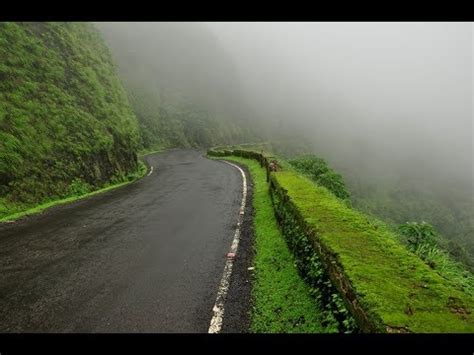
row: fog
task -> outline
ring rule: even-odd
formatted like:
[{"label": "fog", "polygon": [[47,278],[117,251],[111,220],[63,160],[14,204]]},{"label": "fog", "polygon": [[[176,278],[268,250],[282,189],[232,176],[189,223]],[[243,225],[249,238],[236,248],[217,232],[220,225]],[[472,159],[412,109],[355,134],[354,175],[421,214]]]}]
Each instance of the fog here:
[{"label": "fog", "polygon": [[136,23],[124,22],[118,23],[109,22],[96,24],[103,34],[114,55],[119,67],[121,76],[138,88],[176,89],[193,98],[194,101],[207,106],[209,110],[219,109],[233,112],[237,118],[245,104],[240,96],[242,92],[236,70],[235,64],[238,58],[230,58],[229,54],[223,47],[215,34],[204,23],[185,23],[151,22]]},{"label": "fog", "polygon": [[98,24],[116,55],[122,74],[138,88],[149,86],[176,87],[197,100],[222,111],[232,111],[234,117],[252,121],[253,128],[265,138],[276,140],[285,137],[287,143],[309,142],[309,150],[326,159],[345,175],[374,180],[397,176],[419,183],[424,180],[444,183],[468,185],[471,198],[473,190],[472,103],[473,23],[273,23],[213,23],[104,23]]},{"label": "fog", "polygon": [[[177,23],[97,23],[114,55],[120,74],[132,96],[140,97],[143,104],[159,110],[161,104],[166,105],[166,95],[153,93],[171,88],[176,89],[204,107],[205,111],[224,113],[230,121],[252,133],[245,133],[242,138],[279,142],[289,154],[313,153],[325,159],[344,177],[356,207],[397,223],[413,220],[429,220],[446,238],[461,241],[474,255],[473,170],[473,68],[473,23],[218,23]],[[158,106],[150,105],[150,100],[159,102]]]},{"label": "fog", "polygon": [[436,173],[439,177],[472,181],[473,168],[472,129],[472,24],[468,23],[206,23],[235,61],[246,97],[260,119],[264,119],[270,125],[311,139],[318,153],[342,167],[365,167],[372,174],[390,167],[403,173],[409,172],[429,178]]}]

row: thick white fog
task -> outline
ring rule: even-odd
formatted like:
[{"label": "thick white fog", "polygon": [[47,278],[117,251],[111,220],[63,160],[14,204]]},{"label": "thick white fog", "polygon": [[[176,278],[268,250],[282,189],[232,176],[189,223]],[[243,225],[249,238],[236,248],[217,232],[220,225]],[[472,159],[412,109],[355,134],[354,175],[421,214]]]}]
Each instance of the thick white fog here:
[{"label": "thick white fog", "polygon": [[292,130],[311,139],[321,155],[327,157],[336,164],[365,166],[375,172],[385,166],[426,176],[436,174],[440,177],[455,178],[472,181],[473,155],[472,142],[473,130],[472,105],[473,27],[471,23],[238,23],[206,23],[207,27],[215,34],[236,65],[242,88],[256,115],[278,129]]}]

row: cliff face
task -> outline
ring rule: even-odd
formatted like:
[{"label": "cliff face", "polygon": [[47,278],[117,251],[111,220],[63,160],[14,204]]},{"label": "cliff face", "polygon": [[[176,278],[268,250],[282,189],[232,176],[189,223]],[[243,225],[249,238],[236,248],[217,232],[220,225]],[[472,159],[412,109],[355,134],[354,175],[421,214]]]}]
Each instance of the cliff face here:
[{"label": "cliff face", "polygon": [[137,169],[136,151],[139,140],[137,121],[116,73],[111,56],[100,35],[93,26],[85,23],[0,23],[0,217],[15,210],[14,206],[36,203],[74,193],[78,190],[86,190],[99,187],[110,181],[119,180]]}]

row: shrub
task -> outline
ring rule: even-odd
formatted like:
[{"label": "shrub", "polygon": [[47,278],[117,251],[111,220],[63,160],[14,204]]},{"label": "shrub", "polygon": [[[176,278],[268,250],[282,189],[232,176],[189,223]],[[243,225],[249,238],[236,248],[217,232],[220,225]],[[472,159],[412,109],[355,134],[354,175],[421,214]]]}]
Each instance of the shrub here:
[{"label": "shrub", "polygon": [[69,191],[71,195],[81,196],[91,191],[92,187],[88,184],[84,182],[80,179],[79,178],[75,178],[72,182],[69,187]]},{"label": "shrub", "polygon": [[27,208],[72,194],[79,195],[88,192],[93,185],[96,189],[112,181],[114,176],[124,176],[137,170],[136,161],[131,158],[138,148],[139,131],[136,118],[132,111],[106,45],[93,25],[85,23],[24,23],[2,22],[0,28],[0,197],[5,200],[4,207],[0,209],[0,218],[17,212],[18,205]]},{"label": "shrub", "polygon": [[425,222],[408,222],[398,227],[408,246],[408,248],[423,260],[428,265],[440,275],[470,295],[474,295],[474,277],[472,273],[463,266],[463,264],[452,259],[448,251],[442,249],[437,242],[438,236],[433,226]]},{"label": "shrub", "polygon": [[438,237],[435,231],[433,226],[423,221],[422,223],[414,222],[408,222],[400,226],[399,225],[399,230],[402,235],[406,238],[406,241],[410,250],[414,251],[419,248],[423,245],[428,246],[436,246]]},{"label": "shrub", "polygon": [[350,195],[346,188],[346,187],[341,175],[337,173],[327,165],[327,163],[322,159],[314,155],[306,155],[295,159],[289,160],[289,163],[299,172],[305,175],[318,184],[325,187],[337,197],[342,200],[348,201]]}]

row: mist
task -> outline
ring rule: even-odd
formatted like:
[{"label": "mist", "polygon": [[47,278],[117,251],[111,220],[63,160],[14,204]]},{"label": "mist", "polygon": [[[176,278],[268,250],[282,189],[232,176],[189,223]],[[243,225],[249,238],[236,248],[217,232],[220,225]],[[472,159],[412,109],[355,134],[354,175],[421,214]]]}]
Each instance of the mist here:
[{"label": "mist", "polygon": [[[228,120],[222,126],[234,122],[241,135],[233,135],[232,143],[243,140],[279,142],[288,156],[311,152],[324,159],[342,175],[347,184],[356,207],[396,224],[412,220],[426,220],[433,224],[446,238],[461,241],[474,255],[474,184],[472,135],[473,23],[335,23],[243,23],[166,23],[98,23],[117,61],[120,74],[132,95],[147,90],[176,88],[204,107],[207,111],[225,113]],[[159,94],[155,97],[166,105],[166,95]]]},{"label": "mist", "polygon": [[117,23],[108,22],[96,24],[103,34],[114,55],[122,76],[136,87],[161,90],[175,89],[192,98],[196,102],[211,111],[216,110],[232,113],[236,116],[246,116],[240,112],[245,105],[241,98],[242,94],[240,87],[241,83],[237,75],[235,63],[219,41],[214,32],[203,23],[134,22],[123,22]]},{"label": "mist", "polygon": [[44,332],[249,333],[365,334],[474,333],[474,272],[473,45],[473,23],[378,23],[66,22],[0,21],[0,333]]},{"label": "mist", "polygon": [[207,23],[208,27],[215,33],[236,64],[247,99],[261,120],[272,126],[309,139],[317,153],[327,158],[343,169],[362,167],[370,174],[384,173],[386,168],[431,179],[434,173],[440,178],[472,182],[473,167],[472,144],[472,24],[466,23]]}]

